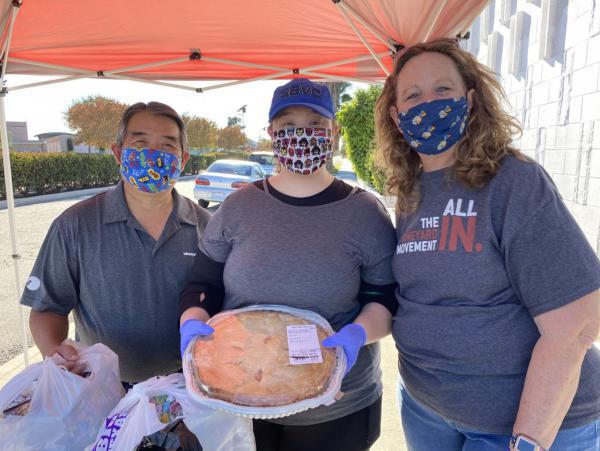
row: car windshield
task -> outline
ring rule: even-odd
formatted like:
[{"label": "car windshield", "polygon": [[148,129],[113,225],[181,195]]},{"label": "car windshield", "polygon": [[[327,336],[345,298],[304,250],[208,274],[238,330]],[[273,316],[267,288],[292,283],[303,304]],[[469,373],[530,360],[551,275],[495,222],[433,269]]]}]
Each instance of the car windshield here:
[{"label": "car windshield", "polygon": [[273,155],[263,155],[253,154],[255,155],[250,155],[249,160],[250,161],[258,163],[262,165],[273,165]]},{"label": "car windshield", "polygon": [[355,172],[347,171],[339,171],[335,174],[338,179],[354,181],[356,182],[357,180],[357,176]]},{"label": "car windshield", "polygon": [[208,167],[207,172],[210,172],[226,174],[231,174],[245,176],[251,176],[251,166],[245,165],[241,165],[231,164],[219,162],[215,162]]}]

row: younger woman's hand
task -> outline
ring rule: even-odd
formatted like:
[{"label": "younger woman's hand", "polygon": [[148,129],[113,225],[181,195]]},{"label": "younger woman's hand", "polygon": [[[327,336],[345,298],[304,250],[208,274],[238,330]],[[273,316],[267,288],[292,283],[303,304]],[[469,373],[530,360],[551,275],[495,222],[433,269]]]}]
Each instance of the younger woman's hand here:
[{"label": "younger woman's hand", "polygon": [[187,347],[192,339],[197,336],[208,336],[215,332],[213,328],[204,322],[196,319],[189,319],[183,323],[180,327],[180,335],[181,337],[180,348],[182,359],[184,354]]},{"label": "younger woman's hand", "polygon": [[324,347],[329,347],[342,346],[343,349],[346,356],[347,364],[344,376],[349,372],[356,362],[358,354],[360,349],[366,342],[367,337],[365,329],[361,325],[354,323],[345,326],[338,332],[324,339],[322,343]]}]

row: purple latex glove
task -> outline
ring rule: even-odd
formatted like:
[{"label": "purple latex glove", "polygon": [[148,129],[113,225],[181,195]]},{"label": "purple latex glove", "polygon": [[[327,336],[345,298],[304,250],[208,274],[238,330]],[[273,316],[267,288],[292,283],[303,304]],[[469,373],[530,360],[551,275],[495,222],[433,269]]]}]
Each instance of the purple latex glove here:
[{"label": "purple latex glove", "polygon": [[206,336],[210,335],[215,331],[212,327],[202,321],[193,319],[189,319],[183,323],[180,327],[180,334],[181,338],[180,347],[182,359],[188,345],[193,338],[197,336]]},{"label": "purple latex glove", "polygon": [[342,346],[343,349],[346,356],[347,364],[344,376],[349,372],[356,362],[360,347],[362,347],[366,342],[367,335],[365,330],[360,324],[352,323],[345,326],[338,332],[324,339],[322,343],[324,347],[329,347]]}]

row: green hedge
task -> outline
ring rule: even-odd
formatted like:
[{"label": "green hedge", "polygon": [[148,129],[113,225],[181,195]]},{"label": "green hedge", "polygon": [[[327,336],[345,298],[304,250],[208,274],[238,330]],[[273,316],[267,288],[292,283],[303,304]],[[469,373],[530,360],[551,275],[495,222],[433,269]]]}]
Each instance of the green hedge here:
[{"label": "green hedge", "polygon": [[[11,152],[10,156],[11,162],[13,185],[14,192],[25,195],[31,195],[49,193],[82,188],[104,186],[116,183],[119,178],[118,168],[112,155],[78,154],[70,152],[64,153],[43,153]],[[5,197],[4,171],[2,166],[0,170],[0,196]]]},{"label": "green hedge", "polygon": [[[12,172],[13,186],[15,193],[23,195],[37,195],[79,189],[106,186],[117,183],[120,177],[118,166],[111,154],[79,154],[70,152],[62,153],[45,153],[11,152],[10,156]],[[204,169],[217,159],[228,158],[247,159],[247,154],[241,152],[231,153],[215,153],[192,155],[185,168],[184,175],[197,174],[199,170]],[[5,198],[4,170],[0,154],[0,198]]]},{"label": "green hedge", "polygon": [[359,177],[372,185],[381,193],[385,191],[387,179],[385,173],[374,163],[375,141],[375,132],[374,111],[375,103],[382,90],[381,86],[371,86],[366,89],[360,89],[355,92],[352,99],[342,105],[336,117],[341,128],[346,147],[346,151]]}]

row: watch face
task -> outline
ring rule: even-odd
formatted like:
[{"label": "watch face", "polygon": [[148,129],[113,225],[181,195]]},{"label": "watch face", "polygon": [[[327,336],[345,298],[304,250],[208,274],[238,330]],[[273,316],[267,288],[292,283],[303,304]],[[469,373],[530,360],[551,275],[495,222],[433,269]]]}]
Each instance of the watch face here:
[{"label": "watch face", "polygon": [[536,451],[537,447],[537,445],[536,444],[521,436],[519,436],[516,441],[514,449],[518,451]]}]

